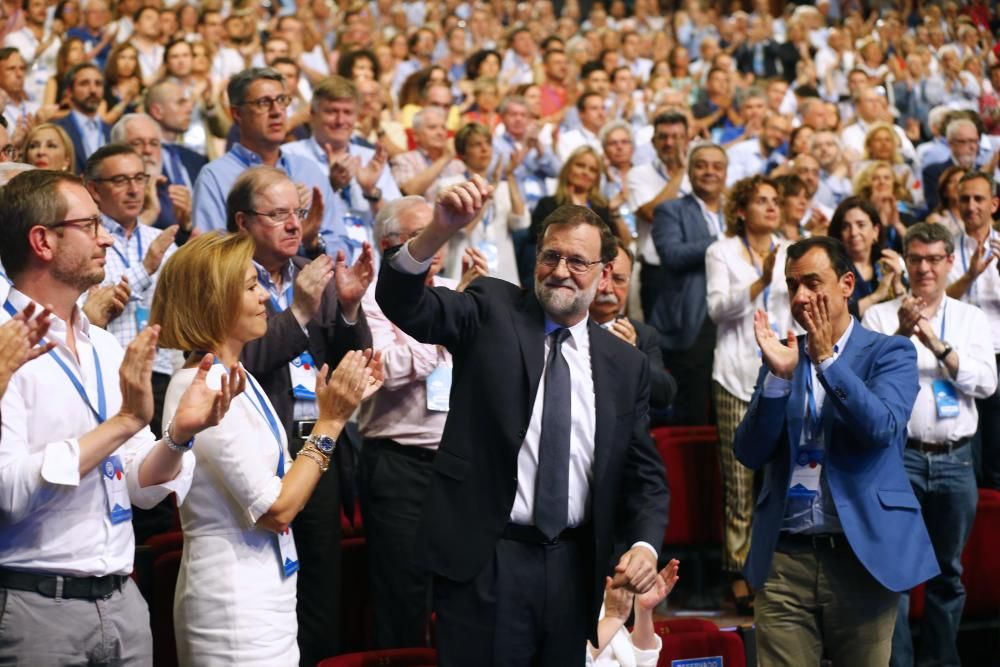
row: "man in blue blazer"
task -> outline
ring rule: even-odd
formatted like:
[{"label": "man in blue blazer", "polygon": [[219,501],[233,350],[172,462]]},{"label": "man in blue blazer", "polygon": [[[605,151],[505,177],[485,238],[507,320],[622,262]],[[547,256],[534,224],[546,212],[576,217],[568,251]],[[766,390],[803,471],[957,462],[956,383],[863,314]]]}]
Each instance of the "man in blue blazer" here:
[{"label": "man in blue blazer", "polygon": [[98,115],[98,110],[103,97],[103,76],[101,70],[94,64],[86,62],[75,65],[69,69],[64,78],[64,87],[68,94],[71,110],[69,114],[55,122],[67,132],[73,144],[75,155],[74,172],[82,175],[88,156],[109,141],[110,126],[103,122]]},{"label": "man in blue blazer", "polygon": [[687,161],[692,194],[662,203],[654,210],[651,234],[661,265],[662,286],[649,322],[660,332],[665,364],[683,389],[674,402],[675,423],[691,425],[710,424],[709,409],[711,390],[711,375],[716,336],[715,327],[707,314],[705,260],[706,249],[723,234],[722,193],[725,187],[728,159],[724,150],[716,144],[701,144],[692,150]]},{"label": "man in blue blazer", "polygon": [[836,665],[885,666],[889,659],[899,594],[936,575],[939,571],[917,500],[913,494],[902,461],[908,419],[919,389],[915,349],[907,339],[869,332],[853,319],[846,307],[856,281],[842,243],[828,237],[812,237],[789,247],[786,271],[793,315],[808,334],[797,339],[790,331],[786,344],[779,340],[761,311],[755,316],[755,332],[764,363],[750,406],[736,433],[734,447],[739,461],[753,469],[764,469],[763,487],[756,505],[750,551],[744,573],[749,583],[758,590],[755,606],[760,663],[766,665],[817,665],[825,653]]}]

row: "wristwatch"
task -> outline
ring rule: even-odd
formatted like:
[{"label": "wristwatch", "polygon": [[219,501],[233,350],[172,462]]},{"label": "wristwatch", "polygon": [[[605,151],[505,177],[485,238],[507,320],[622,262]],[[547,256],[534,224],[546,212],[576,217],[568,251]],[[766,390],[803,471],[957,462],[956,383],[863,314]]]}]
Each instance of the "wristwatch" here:
[{"label": "wristwatch", "polygon": [[192,450],[194,443],[194,438],[193,436],[187,441],[183,443],[176,443],[172,438],[170,434],[170,430],[174,421],[171,419],[163,430],[162,438],[165,443],[171,450],[179,453],[183,453]]},{"label": "wristwatch", "polygon": [[376,187],[371,190],[371,193],[362,193],[364,198],[368,201],[372,202],[376,202],[382,200],[382,192],[380,188]]},{"label": "wristwatch", "polygon": [[940,361],[944,361],[948,354],[949,354],[953,351],[953,347],[949,344],[945,343],[945,347],[941,350],[942,351],[934,356]]},{"label": "wristwatch", "polygon": [[322,454],[329,457],[333,454],[336,446],[336,441],[331,437],[326,435],[313,433],[306,439],[306,445],[312,445]]}]

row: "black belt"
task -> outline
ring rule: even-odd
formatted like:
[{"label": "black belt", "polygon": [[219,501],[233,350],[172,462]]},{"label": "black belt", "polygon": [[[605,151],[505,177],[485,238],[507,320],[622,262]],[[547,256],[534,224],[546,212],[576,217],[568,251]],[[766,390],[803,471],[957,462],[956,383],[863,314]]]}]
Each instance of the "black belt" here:
[{"label": "black belt", "polygon": [[317,420],[297,420],[292,422],[292,436],[301,439],[307,439],[311,434]]},{"label": "black belt", "polygon": [[912,449],[928,454],[949,454],[970,442],[971,438],[963,438],[959,440],[940,443],[928,442],[912,439],[908,439],[906,444],[907,448]]},{"label": "black belt", "polygon": [[[0,588],[34,592],[50,598],[55,598],[58,592],[61,598],[96,600],[110,597],[114,591],[122,589],[128,577],[123,575],[113,575],[86,577],[69,577],[39,574],[9,570],[0,570]],[[58,590],[61,581],[61,591]]]},{"label": "black belt", "polygon": [[415,459],[424,462],[433,462],[436,456],[436,449],[413,445],[402,445],[390,439],[384,438],[375,438],[366,441],[366,444],[371,444],[400,455]]},{"label": "black belt", "polygon": [[809,551],[826,551],[849,547],[849,543],[844,533],[819,533],[811,534],[782,532],[779,536],[776,550],[783,553],[799,553]]},{"label": "black belt", "polygon": [[587,533],[586,525],[567,528],[554,538],[548,538],[535,525],[527,525],[507,523],[501,536],[505,539],[541,545],[550,545],[562,542],[575,542],[581,540]]}]

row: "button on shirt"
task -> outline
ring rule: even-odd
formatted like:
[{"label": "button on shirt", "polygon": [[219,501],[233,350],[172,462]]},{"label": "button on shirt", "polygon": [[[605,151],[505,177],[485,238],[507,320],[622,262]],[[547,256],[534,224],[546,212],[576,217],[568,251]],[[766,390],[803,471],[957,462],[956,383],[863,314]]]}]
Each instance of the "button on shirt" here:
[{"label": "button on shirt", "polygon": [[[163,231],[140,223],[136,224],[131,235],[127,237],[125,228],[113,219],[102,215],[102,222],[114,241],[113,246],[107,250],[104,285],[115,285],[126,275],[131,291],[131,296],[122,313],[108,323],[106,329],[115,336],[121,346],[125,347],[139,334],[136,313],[140,307],[150,309],[159,271],[149,275],[142,260],[153,242]],[[157,349],[153,371],[168,375],[173,374],[172,353],[165,349]],[[172,243],[166,250],[160,268],[178,248]]]},{"label": "button on shirt", "polygon": [[[910,337],[916,349],[920,389],[907,426],[908,437],[926,442],[943,443],[951,442],[974,435],[978,428],[978,414],[974,398],[984,398],[993,394],[997,386],[997,371],[994,353],[993,337],[985,315],[979,308],[945,296],[929,322],[935,334],[954,348],[959,358],[959,371],[953,379],[947,369],[915,335]],[[874,331],[892,335],[899,327],[898,310],[904,299],[900,298],[870,307],[866,312],[862,322],[865,327]],[[932,383],[938,379],[950,381],[956,388],[959,412],[956,418],[938,419]]]},{"label": "button on shirt", "polygon": [[[790,502],[786,507],[786,511],[781,530],[793,533],[815,533],[844,532],[826,478],[825,467],[821,474],[818,492],[811,502],[811,511],[801,514],[794,514]],[[809,362],[814,399],[817,413],[822,418],[826,394],[825,389],[819,378],[819,374],[827,369],[840,358],[840,353],[845,347],[855,326],[853,316],[846,330],[834,346],[833,356],[821,363],[818,370],[816,366]],[[762,393],[765,398],[773,398],[787,396],[791,391],[792,381],[783,379],[768,372]],[[802,449],[808,447],[809,433],[804,418],[798,448]],[[821,451],[826,450],[825,429],[819,433],[818,446]],[[808,392],[803,392],[804,396],[803,401],[802,414],[807,417],[809,410]],[[800,342],[800,347],[808,349],[807,339]],[[807,363],[805,359],[800,358],[800,364]]]},{"label": "button on shirt", "polygon": [[[654,163],[636,165],[629,170],[627,178],[629,193],[629,206],[632,211],[636,211],[641,207],[654,199],[665,188],[669,181],[669,173],[658,157]],[[651,232],[651,223],[637,216],[636,220],[638,239],[638,248],[641,259],[644,263],[656,266],[660,266],[660,260],[653,243]],[[691,185],[685,173],[678,193],[678,197],[691,193]],[[713,231],[711,235],[716,236],[718,231]]]},{"label": "button on shirt", "polygon": [[[193,214],[195,226],[201,231],[226,230],[226,198],[235,181],[246,169],[264,164],[259,155],[237,143],[223,156],[211,162],[202,169],[196,181],[193,198]],[[346,234],[342,220],[342,209],[336,205],[337,197],[330,186],[328,174],[319,169],[313,162],[303,157],[282,152],[276,164],[277,168],[285,172],[292,181],[310,188],[316,187],[320,189],[325,206],[321,234],[330,256],[335,257],[339,250],[348,250]]]},{"label": "button on shirt", "polygon": [[[996,264],[992,264],[975,279],[960,301],[977,306],[985,313],[991,331],[994,352],[1000,355],[1000,275]],[[967,270],[977,247],[977,241],[973,238],[963,233],[955,236],[955,259],[948,280],[950,285],[960,279]],[[990,239],[997,237],[996,231],[990,231]],[[987,241],[987,253],[991,252]]]},{"label": "button on shirt", "polygon": [[[80,448],[78,438],[97,427],[97,419],[49,353],[23,366],[12,378],[2,403],[2,434],[0,444],[0,567],[73,576],[97,576],[131,573],[134,553],[134,535],[131,522],[110,523],[105,487],[99,467],[79,476]],[[118,371],[125,352],[110,333],[90,325],[80,309],[75,310],[73,325],[79,363],[66,346],[67,323],[53,316],[47,339],[57,343],[56,353],[79,378],[95,407],[98,385],[92,349],[98,352],[109,416],[117,413],[121,405]],[[189,487],[194,466],[194,455],[185,453],[178,477],[162,485],[139,488],[137,471],[155,444],[151,430],[144,428],[115,451],[123,462],[130,501],[138,507],[151,508],[173,491],[182,503]],[[8,298],[14,309],[21,310],[31,299],[13,289]],[[0,319],[10,319],[1,310]]]}]

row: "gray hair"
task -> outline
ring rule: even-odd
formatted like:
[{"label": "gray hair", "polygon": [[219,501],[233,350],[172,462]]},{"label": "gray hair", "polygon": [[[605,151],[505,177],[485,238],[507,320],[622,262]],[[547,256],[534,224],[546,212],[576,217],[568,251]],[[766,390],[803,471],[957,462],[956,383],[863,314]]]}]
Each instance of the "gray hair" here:
[{"label": "gray hair", "polygon": [[122,116],[115,124],[110,131],[110,141],[114,143],[120,143],[127,142],[126,136],[128,124],[134,120],[147,119],[156,129],[158,134],[162,135],[160,131],[160,125],[150,115],[143,113],[130,113]]},{"label": "gray hair", "polygon": [[256,209],[255,201],[257,194],[264,188],[283,180],[290,181],[288,175],[280,169],[264,165],[259,165],[246,170],[237,179],[228,193],[226,200],[226,226],[228,231],[233,232],[238,231],[235,215],[239,212],[247,212]]},{"label": "gray hair", "polygon": [[607,124],[600,130],[599,137],[600,142],[603,147],[607,139],[613,131],[621,129],[627,131],[630,140],[634,141],[631,125],[623,120],[616,120]]},{"label": "gray hair", "polygon": [[428,116],[435,114],[439,116],[442,120],[446,119],[446,115],[443,110],[437,107],[425,107],[415,114],[412,120],[412,129],[416,131],[422,128],[425,120]]},{"label": "gray hair", "polygon": [[424,197],[417,195],[408,195],[382,205],[374,221],[374,240],[376,245],[380,247],[383,240],[397,239],[401,236],[400,219],[416,206],[428,203]]},{"label": "gray hair", "polygon": [[17,162],[4,162],[0,164],[0,187],[6,185],[9,181],[22,172],[29,171],[36,169],[33,165]]},{"label": "gray hair", "polygon": [[946,252],[950,256],[954,251],[954,244],[952,234],[945,226],[934,223],[918,222],[908,229],[904,235],[903,244],[904,252],[908,250],[911,243],[915,241],[928,245],[938,242],[943,242]]},{"label": "gray hair", "polygon": [[928,127],[935,129],[940,128],[941,134],[944,134],[944,129],[941,125],[946,122],[947,116],[951,113],[952,109],[945,105],[939,105],[931,109],[928,114]]},{"label": "gray hair", "polygon": [[948,122],[945,134],[949,142],[959,130],[964,127],[971,127],[976,132],[977,138],[979,135],[979,130],[974,122],[966,118],[956,118]]},{"label": "gray hair", "polygon": [[507,95],[501,102],[498,108],[498,113],[501,115],[505,114],[512,105],[518,105],[527,107],[527,102],[522,95]]},{"label": "gray hair", "polygon": [[249,87],[258,80],[269,80],[276,81],[284,87],[285,83],[283,76],[272,68],[267,67],[263,68],[251,68],[243,70],[232,77],[227,85],[227,93],[231,107],[239,106],[246,102],[246,97]]}]

